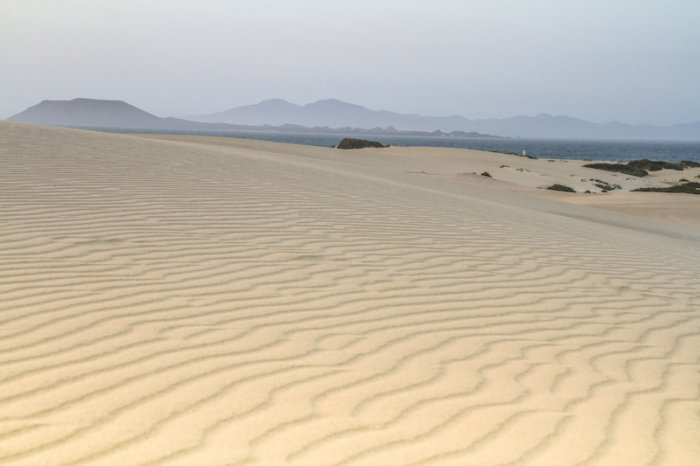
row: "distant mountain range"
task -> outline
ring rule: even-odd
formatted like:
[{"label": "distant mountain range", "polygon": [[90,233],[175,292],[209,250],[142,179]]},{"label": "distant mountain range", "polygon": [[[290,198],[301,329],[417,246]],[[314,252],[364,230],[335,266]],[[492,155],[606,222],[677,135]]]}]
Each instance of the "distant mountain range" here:
[{"label": "distant mountain range", "polygon": [[281,125],[290,124],[308,127],[320,127],[339,128],[343,127],[362,128],[392,127],[402,131],[464,131],[470,120],[460,116],[444,117],[429,117],[417,115],[406,115],[382,110],[376,111],[357,105],[334,99],[323,100],[301,106],[279,99],[269,99],[256,104],[238,107],[222,112],[209,115],[200,115],[184,117],[190,120],[205,122],[223,122],[233,124],[262,125]]},{"label": "distant mountain range", "polygon": [[121,101],[77,98],[69,101],[44,101],[7,119],[13,121],[48,125],[154,131],[220,131],[257,130],[303,132],[333,132],[391,134],[403,133],[462,136],[485,136],[491,134],[507,137],[538,138],[623,139],[657,139],[700,140],[700,122],[661,127],[648,125],[633,125],[617,122],[605,124],[598,124],[570,117],[542,114],[534,117],[520,116],[502,119],[490,119],[470,120],[462,116],[437,117],[401,114],[383,110],[378,111],[333,99],[324,100],[301,106],[279,99],[266,100],[257,104],[238,107],[218,113],[177,118],[161,118]]},{"label": "distant mountain range", "polygon": [[578,138],[687,139],[700,140],[700,122],[663,127],[647,125],[633,125],[617,122],[605,124],[598,124],[570,117],[541,114],[534,117],[520,116],[502,119],[487,119],[471,120],[459,115],[442,117],[401,114],[383,110],[371,110],[361,106],[332,99],[323,100],[301,106],[279,99],[271,99],[252,105],[238,107],[214,114],[189,116],[189,120],[205,122],[219,122],[254,125],[268,124],[273,125],[291,124],[309,127],[395,128],[402,131],[461,131],[494,134],[507,137],[540,138]]},{"label": "distant mountain range", "polygon": [[301,133],[306,132],[324,133],[416,135],[467,137],[496,137],[490,135],[472,132],[452,131],[448,133],[437,130],[429,132],[421,131],[400,131],[392,127],[382,128],[346,127],[339,128],[319,127],[307,127],[295,124],[233,124],[222,122],[210,122],[194,121],[178,118],[161,118],[122,101],[78,98],[68,101],[57,101],[45,100],[9,118],[8,121],[68,127],[106,129],[121,131],[152,131],[218,133],[248,131],[273,131]]}]

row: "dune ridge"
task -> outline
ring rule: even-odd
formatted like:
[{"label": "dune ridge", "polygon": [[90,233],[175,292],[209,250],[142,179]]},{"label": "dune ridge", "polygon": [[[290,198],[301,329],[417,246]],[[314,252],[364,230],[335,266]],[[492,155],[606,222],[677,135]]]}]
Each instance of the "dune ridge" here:
[{"label": "dune ridge", "polygon": [[54,465],[75,464],[413,464],[691,464],[700,457],[700,322],[699,231],[693,224],[671,224],[527,196],[481,178],[420,176],[412,172],[459,173],[451,159],[408,151],[340,153],[332,149],[250,141],[174,136],[126,136],[0,122],[0,464]]}]

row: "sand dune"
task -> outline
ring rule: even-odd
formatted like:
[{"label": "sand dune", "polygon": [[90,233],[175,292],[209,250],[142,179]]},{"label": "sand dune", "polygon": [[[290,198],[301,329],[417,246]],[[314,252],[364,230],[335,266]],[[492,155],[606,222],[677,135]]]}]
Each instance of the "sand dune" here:
[{"label": "sand dune", "polygon": [[[542,199],[532,178],[589,177],[577,162],[546,162],[476,152],[417,148],[350,151],[231,139],[114,135],[0,122],[0,464],[45,465],[84,464],[438,465],[696,464],[700,457],[700,234],[692,201],[668,218],[650,218],[561,202],[559,192]],[[470,173],[513,167],[513,173],[490,180]]]}]

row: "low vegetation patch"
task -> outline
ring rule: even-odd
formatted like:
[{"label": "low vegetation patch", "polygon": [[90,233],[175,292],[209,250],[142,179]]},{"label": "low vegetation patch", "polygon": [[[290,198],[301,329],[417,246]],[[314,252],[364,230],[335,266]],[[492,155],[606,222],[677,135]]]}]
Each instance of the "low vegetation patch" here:
[{"label": "low vegetation patch", "polygon": [[659,187],[641,188],[635,189],[632,191],[643,192],[657,192],[680,193],[686,193],[700,195],[700,183],[696,182],[690,182],[667,187]]},{"label": "low vegetation patch", "polygon": [[376,147],[380,148],[387,147],[379,142],[361,139],[347,138],[343,138],[340,142],[336,147],[340,149],[357,149],[369,147]]},{"label": "low vegetation patch", "polygon": [[481,173],[481,176],[492,178],[492,177],[490,173],[486,171]]},{"label": "low vegetation patch", "polygon": [[585,164],[584,167],[608,171],[613,172],[618,172],[633,176],[642,177],[649,175],[646,170],[638,168],[628,166],[627,164],[619,163],[591,163],[589,164]]},{"label": "low vegetation patch", "polygon": [[545,189],[550,190],[568,192],[576,192],[574,189],[568,186],[560,184],[554,184],[550,186]]},{"label": "low vegetation patch", "polygon": [[595,186],[602,190],[604,192],[612,191],[616,189],[621,189],[621,186],[617,184],[612,184],[612,185],[602,180],[596,179],[590,179],[590,181],[594,182]]},{"label": "low vegetation patch", "polygon": [[641,177],[647,176],[649,171],[658,171],[664,169],[669,169],[681,171],[687,168],[691,168],[700,167],[700,163],[685,160],[678,163],[667,162],[663,161],[654,161],[645,159],[635,160],[625,163],[595,163],[585,164],[584,167],[592,168],[614,172],[618,172],[634,176]]}]

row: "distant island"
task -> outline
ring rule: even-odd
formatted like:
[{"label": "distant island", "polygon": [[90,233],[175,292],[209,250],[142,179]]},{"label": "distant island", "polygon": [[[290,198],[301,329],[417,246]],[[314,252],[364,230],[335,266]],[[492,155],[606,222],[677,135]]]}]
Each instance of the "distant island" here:
[{"label": "distant island", "polygon": [[633,125],[617,122],[602,124],[589,122],[566,116],[554,116],[545,114],[497,119],[471,120],[459,115],[440,117],[401,114],[384,110],[374,110],[335,99],[328,99],[301,106],[279,99],[266,100],[257,104],[238,107],[214,114],[189,116],[184,118],[161,118],[122,101],[78,98],[69,101],[45,100],[9,118],[10,121],[62,126],[130,131],[216,132],[259,131],[306,133],[334,133],[472,138],[499,137],[519,138],[613,139],[700,140],[700,121],[670,126]]}]

